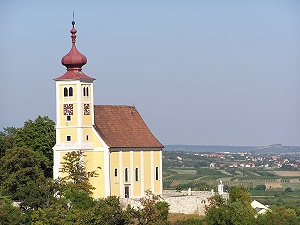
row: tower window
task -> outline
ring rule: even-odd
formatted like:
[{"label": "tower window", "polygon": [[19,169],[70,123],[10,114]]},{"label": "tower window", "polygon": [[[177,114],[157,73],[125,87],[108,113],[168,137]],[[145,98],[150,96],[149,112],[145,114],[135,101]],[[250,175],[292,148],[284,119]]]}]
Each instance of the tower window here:
[{"label": "tower window", "polygon": [[118,175],[118,169],[116,167],[114,170],[114,176],[117,177]]},{"label": "tower window", "polygon": [[128,168],[125,168],[125,182],[128,182],[129,181],[128,176]]},{"label": "tower window", "polygon": [[68,87],[64,87],[64,97],[72,97],[73,95],[73,88],[72,87],[66,88]]},{"label": "tower window", "polygon": [[135,181],[139,181],[139,173],[138,168],[135,168]]},{"label": "tower window", "polygon": [[66,118],[67,121],[71,121],[71,116],[69,114]]},{"label": "tower window", "polygon": [[64,90],[64,97],[68,97],[68,88],[65,87]]},{"label": "tower window", "polygon": [[71,87],[69,87],[69,95],[70,97],[73,96],[73,88]]},{"label": "tower window", "polygon": [[158,180],[159,180],[159,167],[156,167],[155,174],[155,179]]},{"label": "tower window", "polygon": [[70,142],[71,141],[71,137],[72,136],[68,135],[66,137],[67,142]]},{"label": "tower window", "polygon": [[83,96],[88,97],[89,95],[89,88],[88,87],[84,87],[83,90]]},{"label": "tower window", "polygon": [[89,141],[89,135],[86,135],[86,140]]}]

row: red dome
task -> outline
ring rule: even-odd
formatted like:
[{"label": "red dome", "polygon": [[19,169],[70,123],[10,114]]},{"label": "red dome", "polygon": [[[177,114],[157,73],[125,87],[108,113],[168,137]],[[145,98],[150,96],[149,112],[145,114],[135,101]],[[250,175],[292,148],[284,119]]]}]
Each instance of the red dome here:
[{"label": "red dome", "polygon": [[81,67],[87,63],[87,58],[82,54],[78,51],[75,45],[76,39],[76,34],[77,30],[73,27],[70,31],[72,40],[72,47],[69,53],[62,58],[61,63],[68,68],[66,69],[69,70],[81,70]]},{"label": "red dome", "polygon": [[65,80],[86,80],[91,81],[95,80],[95,79],[84,74],[81,67],[87,63],[87,58],[82,54],[78,51],[75,45],[76,39],[76,34],[77,30],[74,27],[75,23],[76,22],[72,21],[73,28],[70,30],[72,41],[72,47],[69,53],[62,58],[61,63],[65,66],[67,67],[67,72],[63,75],[59,77],[54,79],[54,80],[58,81]]}]

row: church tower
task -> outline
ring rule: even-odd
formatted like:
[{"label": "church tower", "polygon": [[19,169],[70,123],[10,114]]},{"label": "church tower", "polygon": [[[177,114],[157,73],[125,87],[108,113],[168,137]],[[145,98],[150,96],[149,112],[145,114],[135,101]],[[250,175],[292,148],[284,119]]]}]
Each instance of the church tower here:
[{"label": "church tower", "polygon": [[[76,29],[74,28],[75,22],[71,21],[73,26],[71,30],[72,47],[69,53],[62,58],[61,62],[67,69],[66,74],[54,79],[56,83],[56,144],[53,148],[54,154],[54,166],[53,171],[54,179],[65,175],[59,172],[63,158],[67,152],[77,151],[80,150],[84,152],[84,161],[87,172],[96,171],[98,175],[94,177],[90,177],[89,182],[96,188],[93,192],[93,197],[97,198],[101,198],[113,195],[123,198],[136,198],[145,196],[146,190],[151,190],[154,194],[161,195],[163,186],[162,179],[162,151],[164,147],[155,137],[150,130],[135,107],[133,106],[94,105],[93,86],[93,82],[95,79],[86,75],[82,72],[82,68],[87,62],[87,58],[76,49]],[[111,90],[115,91],[113,86]]]},{"label": "church tower", "polygon": [[82,72],[82,68],[87,62],[87,58],[77,50],[75,43],[76,43],[76,36],[75,21],[72,21],[72,28],[70,31],[71,35],[72,45],[70,52],[62,58],[61,62],[67,69],[66,74],[54,79],[56,83],[56,144],[53,149],[54,151],[54,166],[53,170],[54,178],[59,177],[59,171],[61,160],[63,153],[70,151],[82,150],[84,151],[94,149],[91,141],[92,131],[92,127],[94,123],[93,107],[93,82],[95,79],[86,75]]}]

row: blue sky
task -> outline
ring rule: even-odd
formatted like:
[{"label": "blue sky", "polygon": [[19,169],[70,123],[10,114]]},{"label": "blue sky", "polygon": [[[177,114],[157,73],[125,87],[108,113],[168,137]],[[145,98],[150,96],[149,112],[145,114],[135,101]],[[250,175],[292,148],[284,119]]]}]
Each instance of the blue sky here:
[{"label": "blue sky", "polygon": [[295,0],[211,1],[180,0],[150,1],[12,1],[0,1],[0,20],[1,102],[0,127],[21,127],[26,120],[46,115],[55,121],[55,83],[53,79],[64,74],[66,68],[61,65],[60,60],[70,50],[71,44],[70,33],[73,9],[75,13],[77,35],[77,48],[88,58],[88,62],[83,68],[84,73],[97,79],[94,83],[95,104],[135,105],[149,127],[158,139],[164,144],[243,145],[265,145],[277,143],[300,146],[300,1]]}]

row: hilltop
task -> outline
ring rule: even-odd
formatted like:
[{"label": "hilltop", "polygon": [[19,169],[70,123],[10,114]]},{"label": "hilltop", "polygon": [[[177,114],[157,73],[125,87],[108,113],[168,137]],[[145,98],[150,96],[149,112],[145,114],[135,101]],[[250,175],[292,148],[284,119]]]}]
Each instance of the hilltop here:
[{"label": "hilltop", "polygon": [[165,145],[165,150],[168,151],[176,151],[195,152],[246,152],[256,154],[300,154],[300,146],[285,146],[281,144],[272,144],[274,145],[260,146],[234,146],[212,145]]}]

